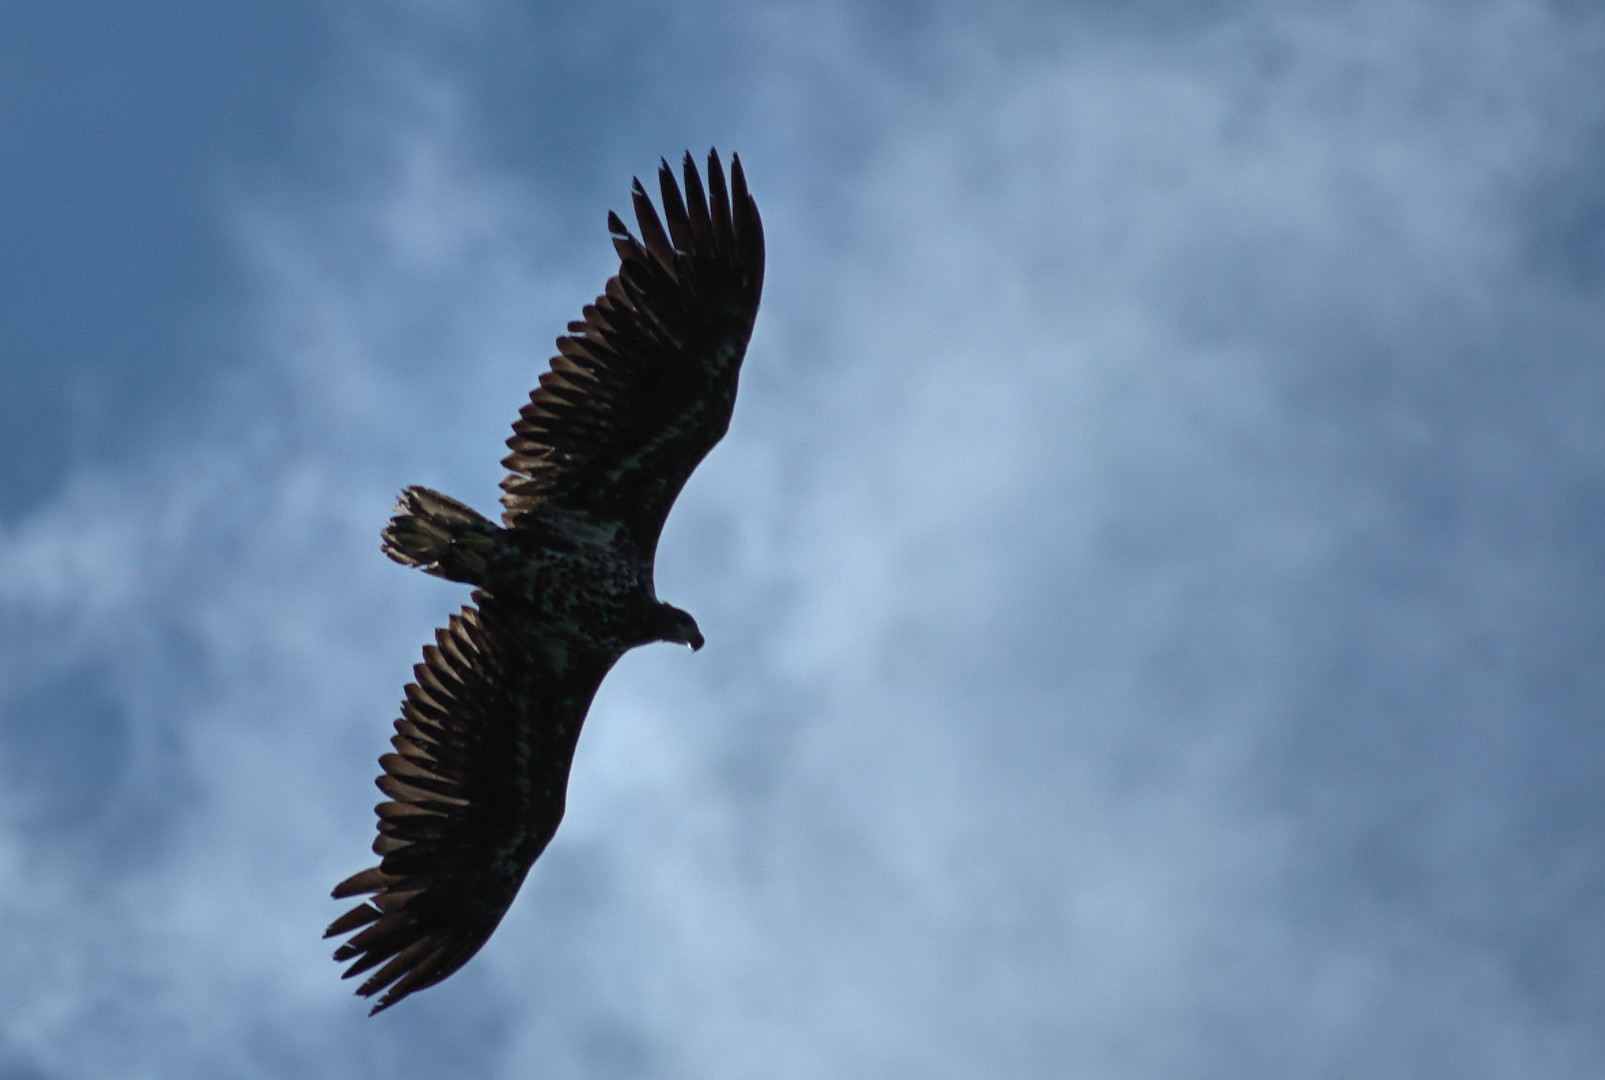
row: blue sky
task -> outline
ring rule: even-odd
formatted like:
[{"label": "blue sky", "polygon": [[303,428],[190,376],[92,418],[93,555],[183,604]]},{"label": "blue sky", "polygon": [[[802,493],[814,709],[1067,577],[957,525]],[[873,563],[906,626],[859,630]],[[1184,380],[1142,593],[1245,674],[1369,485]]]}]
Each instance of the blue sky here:
[{"label": "blue sky", "polygon": [[[266,16],[184,1],[133,14],[112,3],[62,3],[7,17],[0,39],[0,305],[0,451],[0,1001],[0,1072],[9,1077],[520,1077],[1519,1078],[1605,1075],[1605,668],[1605,19],[1587,4],[1501,2],[905,5],[523,5],[413,2],[285,5]],[[452,980],[371,1021],[328,957],[329,888],[368,857],[376,765],[412,663],[462,591],[387,563],[377,537],[398,488],[423,482],[490,510],[507,428],[562,328],[611,271],[605,211],[626,206],[629,177],[708,145],[741,153],[770,238],[766,294],[730,434],[684,492],[660,548],[659,594],[698,616],[706,650],[644,649],[624,659],[595,703],[576,763],[566,823],[488,948]]]}]

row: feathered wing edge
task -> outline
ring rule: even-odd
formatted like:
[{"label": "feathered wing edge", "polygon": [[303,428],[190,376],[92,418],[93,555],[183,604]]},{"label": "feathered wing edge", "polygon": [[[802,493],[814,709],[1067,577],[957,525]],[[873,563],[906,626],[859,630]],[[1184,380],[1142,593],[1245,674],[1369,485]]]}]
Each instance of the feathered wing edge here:
[{"label": "feathered wing edge", "polygon": [[[391,799],[379,806],[378,864],[340,883],[334,897],[372,896],[332,922],[325,936],[353,935],[334,953],[350,977],[372,971],[357,993],[380,996],[375,1013],[455,972],[487,941],[560,821],[569,764],[583,717],[607,664],[564,676],[539,670],[530,649],[513,650],[516,631],[501,625],[477,592],[479,606],[454,615],[416,669],[377,785]],[[762,226],[737,157],[732,157],[729,190],[716,153],[709,152],[707,193],[688,153],[684,162],[684,199],[665,161],[659,175],[666,229],[638,180],[631,194],[643,239],[636,241],[614,213],[608,219],[621,270],[558,343],[559,352],[515,424],[504,487],[504,520],[510,528],[553,495],[587,498],[629,525],[638,542],[653,546],[671,503],[694,467],[723,434],[733,405],[737,375],[761,295],[764,258]]]},{"label": "feathered wing edge", "polygon": [[550,497],[561,494],[619,514],[650,547],[688,474],[724,433],[733,404],[736,379],[761,296],[764,267],[763,229],[738,156],[732,155],[729,188],[717,152],[709,151],[707,191],[688,152],[682,166],[684,197],[666,160],[659,169],[662,220],[638,179],[631,196],[642,239],[636,240],[614,212],[607,219],[621,269],[557,344],[559,350],[514,425],[503,485],[504,521],[510,528]]},{"label": "feathered wing edge", "polygon": [[[443,980],[469,960],[491,935],[561,818],[568,767],[583,714],[595,687],[565,695],[554,680],[515,675],[510,666],[531,667],[529,656],[510,655],[514,631],[483,608],[463,608],[425,649],[407,694],[376,784],[389,800],[377,805],[378,833],[372,848],[382,861],[340,883],[332,892],[336,899],[372,894],[329,925],[324,937],[354,934],[333,953],[336,961],[351,961],[344,978],[373,971],[356,992],[366,997],[385,991],[371,1012],[380,1012],[413,992]],[[536,714],[543,703],[555,711],[577,710],[571,725],[549,724],[543,740]]]}]

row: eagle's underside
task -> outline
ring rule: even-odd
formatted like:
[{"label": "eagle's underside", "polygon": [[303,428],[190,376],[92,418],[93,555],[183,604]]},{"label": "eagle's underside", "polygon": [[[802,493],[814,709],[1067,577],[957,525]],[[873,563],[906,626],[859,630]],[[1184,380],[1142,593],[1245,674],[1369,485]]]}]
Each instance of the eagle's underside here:
[{"label": "eagle's underside", "polygon": [[353,935],[334,953],[349,977],[371,971],[357,993],[380,994],[375,1013],[458,970],[488,939],[562,819],[569,770],[585,714],[603,677],[628,648],[662,639],[700,647],[703,638],[690,615],[656,599],[652,573],[656,544],[667,512],[691,472],[724,433],[733,407],[738,373],[762,290],[763,233],[738,160],[732,159],[729,189],[717,156],[709,153],[707,191],[687,154],[683,193],[665,164],[659,176],[665,218],[661,222],[638,182],[632,195],[642,239],[608,216],[621,271],[558,343],[559,351],[513,427],[500,526],[446,496],[419,487],[405,490],[384,536],[384,552],[397,561],[473,587],[472,604],[451,617],[414,671],[377,784],[389,800],[378,805],[377,864],[336,886],[335,898],[368,897],[332,923],[325,936]]}]

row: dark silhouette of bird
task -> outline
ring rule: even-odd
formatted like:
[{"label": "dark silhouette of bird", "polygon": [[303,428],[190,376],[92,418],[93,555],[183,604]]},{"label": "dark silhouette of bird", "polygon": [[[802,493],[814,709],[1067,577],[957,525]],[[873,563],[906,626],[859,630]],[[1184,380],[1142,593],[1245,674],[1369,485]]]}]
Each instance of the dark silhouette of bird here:
[{"label": "dark silhouette of bird", "polygon": [[706,191],[690,154],[683,163],[683,193],[666,161],[659,170],[662,220],[637,179],[632,193],[640,240],[611,212],[607,220],[621,268],[565,336],[512,428],[499,525],[446,495],[416,486],[405,489],[383,535],[383,551],[395,561],[474,587],[470,604],[451,617],[416,665],[376,784],[388,799],[378,805],[377,863],[335,886],[334,898],[367,897],[329,925],[325,937],[351,935],[334,953],[348,977],[369,973],[356,993],[380,996],[374,1014],[457,971],[489,938],[563,817],[569,772],[581,727],[599,683],[626,650],[660,640],[701,648],[704,639],[691,615],[656,598],[653,576],[656,546],[669,509],[695,467],[727,431],[763,284],[763,230],[738,158],[732,157],[728,185],[717,153],[709,152]]}]

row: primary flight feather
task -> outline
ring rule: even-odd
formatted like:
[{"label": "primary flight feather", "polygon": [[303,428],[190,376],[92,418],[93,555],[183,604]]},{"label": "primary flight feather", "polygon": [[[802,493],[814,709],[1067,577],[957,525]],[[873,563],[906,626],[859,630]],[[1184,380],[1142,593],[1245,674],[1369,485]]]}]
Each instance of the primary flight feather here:
[{"label": "primary flight feather", "polygon": [[737,157],[731,159],[728,188],[719,157],[709,152],[706,190],[689,153],[682,164],[683,192],[666,161],[659,170],[662,220],[637,179],[631,195],[641,237],[637,240],[614,213],[607,219],[621,269],[569,330],[512,428],[499,525],[445,495],[419,487],[406,488],[383,535],[383,551],[394,560],[474,587],[471,604],[452,616],[416,665],[377,784],[388,800],[378,805],[377,864],[336,885],[335,898],[368,897],[330,924],[325,936],[352,935],[334,954],[350,976],[367,974],[357,993],[380,996],[373,1013],[453,974],[487,941],[563,817],[568,775],[581,725],[601,680],[626,650],[652,641],[674,641],[700,649],[703,638],[692,616],[657,599],[652,577],[656,546],[668,511],[691,473],[727,429],[763,284],[763,228]]}]

